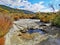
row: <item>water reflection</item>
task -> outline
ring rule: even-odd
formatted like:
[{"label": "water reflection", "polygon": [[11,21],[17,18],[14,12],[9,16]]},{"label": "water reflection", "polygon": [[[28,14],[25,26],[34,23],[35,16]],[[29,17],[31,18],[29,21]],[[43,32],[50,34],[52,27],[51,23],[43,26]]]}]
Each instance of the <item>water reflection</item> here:
[{"label": "water reflection", "polygon": [[47,32],[41,29],[30,29],[26,32],[30,34],[35,33],[45,34]]}]

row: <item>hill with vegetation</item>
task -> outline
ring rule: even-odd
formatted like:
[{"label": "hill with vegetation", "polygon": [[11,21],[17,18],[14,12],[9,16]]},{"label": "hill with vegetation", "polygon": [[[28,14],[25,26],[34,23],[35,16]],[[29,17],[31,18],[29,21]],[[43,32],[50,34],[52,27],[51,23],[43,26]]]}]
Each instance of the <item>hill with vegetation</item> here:
[{"label": "hill with vegetation", "polygon": [[4,5],[0,5],[0,9],[2,9],[8,11],[10,13],[16,13],[23,12],[29,14],[27,13],[32,13],[30,14],[34,13],[34,12],[26,10],[17,9],[9,7]]},{"label": "hill with vegetation", "polygon": [[20,18],[25,18],[23,19],[28,18],[32,18],[32,14],[34,17],[34,12],[26,10],[16,9],[3,5],[0,5],[0,14],[6,15],[4,14],[11,16],[15,19],[16,19],[16,20]]}]

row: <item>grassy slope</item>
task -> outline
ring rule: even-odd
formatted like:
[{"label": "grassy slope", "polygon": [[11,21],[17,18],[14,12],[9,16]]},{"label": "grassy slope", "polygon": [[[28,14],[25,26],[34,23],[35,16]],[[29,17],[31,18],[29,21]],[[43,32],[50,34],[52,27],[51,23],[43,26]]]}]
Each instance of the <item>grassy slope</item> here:
[{"label": "grassy slope", "polygon": [[31,11],[23,10],[19,9],[15,9],[4,5],[0,5],[0,9],[1,8],[10,12],[16,13],[14,12],[20,13],[18,12],[30,13],[34,13]]}]

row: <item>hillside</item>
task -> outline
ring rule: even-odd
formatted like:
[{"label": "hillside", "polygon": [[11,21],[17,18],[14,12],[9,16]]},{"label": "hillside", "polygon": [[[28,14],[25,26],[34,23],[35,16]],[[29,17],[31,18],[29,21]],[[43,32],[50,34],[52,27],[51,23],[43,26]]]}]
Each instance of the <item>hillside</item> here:
[{"label": "hillside", "polygon": [[0,5],[0,15],[3,14],[1,15],[5,15],[5,14],[13,17],[14,21],[15,20],[23,18],[25,19],[28,18],[33,18],[35,13],[31,11],[18,9],[12,8],[4,5]]},{"label": "hillside", "polygon": [[11,13],[21,13],[21,12],[29,14],[30,13],[31,14],[35,12],[25,10],[17,9],[12,8],[4,5],[0,5],[0,11],[1,9],[9,11]]}]

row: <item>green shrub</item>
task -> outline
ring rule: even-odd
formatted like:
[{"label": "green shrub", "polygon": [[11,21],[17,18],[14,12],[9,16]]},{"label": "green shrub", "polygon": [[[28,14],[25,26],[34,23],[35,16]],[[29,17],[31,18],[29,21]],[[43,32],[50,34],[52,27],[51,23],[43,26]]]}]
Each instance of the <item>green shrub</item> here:
[{"label": "green shrub", "polygon": [[58,16],[52,21],[53,25],[58,26],[60,27],[60,16]]}]

